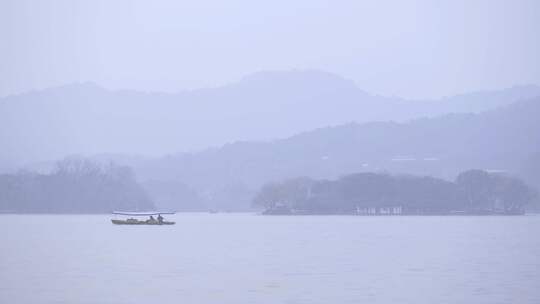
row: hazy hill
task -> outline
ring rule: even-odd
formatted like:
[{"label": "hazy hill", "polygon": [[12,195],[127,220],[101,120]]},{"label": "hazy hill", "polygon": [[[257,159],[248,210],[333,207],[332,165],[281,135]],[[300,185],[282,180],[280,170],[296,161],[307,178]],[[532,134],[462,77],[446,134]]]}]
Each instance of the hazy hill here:
[{"label": "hazy hill", "polygon": [[371,95],[361,90],[352,82],[332,74],[316,71],[289,71],[285,72],[263,72],[252,75],[226,86],[169,94],[128,91],[111,91],[90,83],[69,85],[7,97],[0,99],[0,170],[12,169],[24,163],[58,159],[70,154],[120,153],[158,155],[204,148],[238,140],[268,140],[285,137],[324,126],[380,120],[390,120],[401,121],[421,116],[430,116],[453,112],[474,112],[486,110],[524,98],[540,95],[540,88],[535,86],[516,87],[500,91],[480,92],[428,101],[414,101]]},{"label": "hazy hill", "polygon": [[403,123],[389,122],[353,123],[318,129],[284,139],[267,142],[239,142],[196,153],[183,153],[136,164],[137,173],[142,179],[174,180],[184,183],[212,197],[222,197],[228,187],[234,186],[237,192],[246,197],[245,193],[258,188],[262,183],[300,176],[308,176],[314,178],[335,178],[348,173],[367,171],[430,175],[449,179],[453,179],[458,172],[473,168],[516,175],[524,175],[523,168],[530,168],[540,148],[540,98],[535,98],[478,114],[451,114],[430,118],[418,119]]}]

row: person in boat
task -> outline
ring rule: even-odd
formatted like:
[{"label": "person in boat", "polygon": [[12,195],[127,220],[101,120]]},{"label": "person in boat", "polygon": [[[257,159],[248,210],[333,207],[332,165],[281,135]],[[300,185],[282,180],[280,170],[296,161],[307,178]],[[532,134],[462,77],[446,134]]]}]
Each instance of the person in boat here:
[{"label": "person in boat", "polygon": [[160,224],[164,223],[163,222],[163,218],[164,219],[161,215],[162,214],[158,214],[158,215],[157,219]]}]

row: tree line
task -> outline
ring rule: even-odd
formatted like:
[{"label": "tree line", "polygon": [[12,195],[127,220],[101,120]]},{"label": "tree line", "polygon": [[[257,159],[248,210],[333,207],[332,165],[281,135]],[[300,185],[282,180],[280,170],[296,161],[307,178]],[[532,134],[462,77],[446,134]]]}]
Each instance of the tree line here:
[{"label": "tree line", "polygon": [[15,174],[6,174],[0,175],[0,212],[27,213],[106,213],[116,210],[150,210],[154,209],[153,203],[143,189],[137,182],[133,171],[128,167],[111,164],[101,165],[90,160],[76,157],[71,157],[58,162],[50,174],[43,174],[34,172],[22,171]]},{"label": "tree line", "polygon": [[480,170],[470,170],[459,174],[454,182],[427,176],[393,175],[377,173],[359,173],[344,176],[336,180],[318,180],[302,177],[275,183],[264,184],[253,200],[253,206],[264,207],[269,214],[297,213],[314,214],[351,214],[358,213],[381,214],[385,213],[416,214],[450,214],[454,213],[477,214],[523,214],[524,207],[532,202],[537,196],[536,191],[518,179],[500,174],[493,174]]}]

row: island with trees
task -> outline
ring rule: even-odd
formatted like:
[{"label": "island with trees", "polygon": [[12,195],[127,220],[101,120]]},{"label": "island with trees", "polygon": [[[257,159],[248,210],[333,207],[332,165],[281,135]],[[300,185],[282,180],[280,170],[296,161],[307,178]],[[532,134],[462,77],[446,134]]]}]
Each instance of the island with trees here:
[{"label": "island with trees", "polygon": [[469,170],[458,175],[454,182],[427,176],[393,175],[380,173],[359,173],[344,176],[336,180],[318,180],[302,177],[264,185],[253,199],[253,205],[264,208],[263,214],[346,214],[369,215],[485,215],[493,214],[510,215],[524,214],[524,208],[538,196],[535,190],[518,179],[501,174],[490,173],[480,170]]},{"label": "island with trees", "polygon": [[0,212],[9,213],[108,213],[114,210],[153,210],[154,206],[152,201],[136,180],[134,173],[129,167],[111,164],[103,165],[84,158],[70,157],[56,163],[56,167],[52,172],[45,174],[25,171],[21,171],[15,174],[6,174],[0,175]]}]

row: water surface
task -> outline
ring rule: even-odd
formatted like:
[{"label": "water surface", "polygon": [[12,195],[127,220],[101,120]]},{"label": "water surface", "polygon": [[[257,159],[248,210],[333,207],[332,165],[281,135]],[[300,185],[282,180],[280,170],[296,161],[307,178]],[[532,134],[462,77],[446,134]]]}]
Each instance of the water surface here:
[{"label": "water surface", "polygon": [[540,303],[540,216],[496,217],[440,217],[268,216],[249,214],[179,214],[172,217],[178,223],[174,226],[114,226],[107,215],[0,215],[0,303],[168,303],[471,303]]}]

